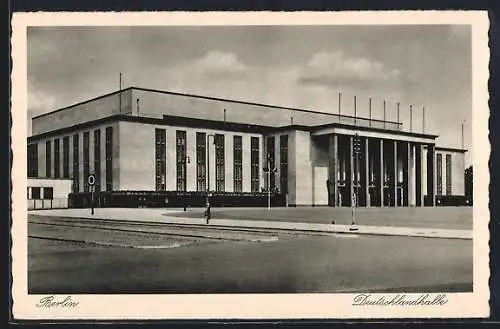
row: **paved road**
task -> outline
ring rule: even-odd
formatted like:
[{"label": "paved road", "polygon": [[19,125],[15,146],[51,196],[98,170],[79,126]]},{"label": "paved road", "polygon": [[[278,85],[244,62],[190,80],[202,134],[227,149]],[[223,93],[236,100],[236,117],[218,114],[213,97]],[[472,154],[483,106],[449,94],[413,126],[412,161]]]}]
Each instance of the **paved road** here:
[{"label": "paved road", "polygon": [[[355,213],[356,217],[356,222],[360,225],[391,226],[403,227],[453,229],[472,230],[473,207],[407,207],[405,208],[357,208]],[[273,208],[269,211],[264,208],[212,208],[212,218],[250,220],[261,220],[318,223],[331,223],[333,219],[337,224],[347,225],[351,223],[351,208],[313,207],[299,207],[295,208]],[[174,216],[196,218],[202,218],[204,209],[196,208],[188,208],[187,211],[169,212],[169,216]]]},{"label": "paved road", "polygon": [[[224,232],[209,230],[192,230],[190,236],[182,229],[141,226],[129,227],[108,227],[104,224],[99,227],[91,227],[83,221],[74,223],[74,227],[42,224],[57,224],[55,219],[29,217],[29,235],[37,238],[28,238],[29,293],[53,293],[69,294],[86,293],[252,293],[295,292],[426,291],[472,291],[472,241],[399,237],[336,235],[330,236],[252,232]],[[65,240],[83,240],[101,242],[100,244],[48,240],[61,237]]]}]

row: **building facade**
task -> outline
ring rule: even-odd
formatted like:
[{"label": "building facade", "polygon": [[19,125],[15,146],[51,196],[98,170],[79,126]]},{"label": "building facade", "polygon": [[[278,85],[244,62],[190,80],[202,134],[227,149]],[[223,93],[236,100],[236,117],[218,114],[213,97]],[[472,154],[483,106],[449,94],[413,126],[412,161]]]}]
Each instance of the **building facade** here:
[{"label": "building facade", "polygon": [[413,206],[434,205],[445,197],[460,197],[464,195],[464,150],[436,147],[436,135],[404,131],[401,123],[316,112],[312,111],[138,88],[129,88],[32,118],[32,136],[28,138],[28,177],[72,179],[72,193],[85,193],[89,191],[87,180],[89,173],[96,175],[96,192],[140,191],[161,192],[174,191],[185,192],[247,194],[264,192],[270,190],[285,196],[287,205],[374,206]]}]

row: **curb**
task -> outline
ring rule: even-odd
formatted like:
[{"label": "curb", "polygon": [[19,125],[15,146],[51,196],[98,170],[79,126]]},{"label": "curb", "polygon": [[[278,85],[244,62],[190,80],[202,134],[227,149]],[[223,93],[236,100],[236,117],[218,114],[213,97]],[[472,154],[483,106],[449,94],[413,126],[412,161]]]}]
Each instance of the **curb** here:
[{"label": "curb", "polygon": [[[256,225],[257,226],[234,225],[208,224],[204,223],[203,219],[199,219],[201,223],[182,223],[181,220],[194,220],[191,218],[175,217],[175,222],[167,221],[173,218],[163,214],[166,221],[146,221],[105,218],[97,218],[78,216],[74,216],[68,217],[78,219],[95,220],[124,223],[164,225],[180,225],[188,227],[190,226],[209,227],[224,230],[232,230],[236,229],[245,230],[257,229],[264,230],[274,230],[294,232],[324,233],[335,234],[360,235],[389,236],[401,236],[425,238],[453,239],[466,240],[472,240],[472,237],[458,236],[444,236],[434,235],[423,232],[412,233],[380,232],[364,232],[363,229],[358,226],[358,230],[354,231],[335,229],[335,224],[332,224],[332,230],[318,229],[311,228],[309,229],[291,228],[271,227],[267,227]],[[62,215],[53,215],[50,217],[67,218],[69,218]],[[215,220],[221,220],[230,221],[229,219],[212,219]],[[33,214],[39,216],[51,216],[49,215]],[[416,228],[407,228],[411,230]]]}]

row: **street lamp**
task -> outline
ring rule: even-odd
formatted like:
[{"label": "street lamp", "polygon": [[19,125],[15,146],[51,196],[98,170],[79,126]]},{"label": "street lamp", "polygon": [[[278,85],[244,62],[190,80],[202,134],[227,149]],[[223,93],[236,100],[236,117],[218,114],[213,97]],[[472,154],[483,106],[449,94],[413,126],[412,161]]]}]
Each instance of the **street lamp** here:
[{"label": "street lamp", "polygon": [[355,158],[355,166],[356,170],[354,172],[354,176],[356,177],[352,177],[352,184],[356,183],[355,184],[354,188],[353,201],[354,201],[352,205],[352,220],[351,227],[348,229],[352,231],[357,230],[355,221],[355,208],[357,207],[358,197],[358,186],[359,182],[358,178],[359,166],[359,161],[358,157],[361,150],[361,141],[359,136],[358,133],[356,133],[353,140],[353,155]]},{"label": "street lamp", "polygon": [[214,145],[215,143],[215,135],[213,134],[208,134],[207,137],[206,146],[207,160],[206,169],[207,175],[207,184],[206,191],[207,189],[206,202],[206,222],[208,225],[210,218],[211,220],[210,201],[210,154],[209,143],[210,137],[214,137],[213,142]]},{"label": "street lamp", "polygon": [[271,190],[270,185],[271,179],[270,181],[271,175],[271,173],[275,173],[277,172],[277,168],[271,168],[271,159],[269,154],[268,153],[267,160],[267,166],[268,167],[264,168],[264,172],[267,174],[267,178],[268,196],[268,211],[270,211],[271,204],[270,199],[271,201]]}]

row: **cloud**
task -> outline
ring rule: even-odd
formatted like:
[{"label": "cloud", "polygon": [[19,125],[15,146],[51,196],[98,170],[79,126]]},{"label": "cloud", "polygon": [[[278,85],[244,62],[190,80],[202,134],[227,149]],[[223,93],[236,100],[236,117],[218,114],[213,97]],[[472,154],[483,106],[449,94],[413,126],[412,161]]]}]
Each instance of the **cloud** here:
[{"label": "cloud", "polygon": [[225,52],[217,50],[211,50],[202,57],[195,60],[192,66],[195,70],[199,70],[201,73],[205,73],[211,75],[241,73],[247,70],[247,66],[243,63],[240,60],[236,54],[229,52]]},{"label": "cloud", "polygon": [[404,77],[402,70],[388,68],[383,63],[366,58],[360,57],[346,57],[342,51],[334,52],[320,52],[313,55],[304,69],[298,79],[298,83],[304,85],[312,85],[337,88],[348,87],[360,88],[364,89],[369,88],[375,84],[384,85],[406,84],[410,81]]},{"label": "cloud", "polygon": [[28,79],[28,104],[29,114],[34,116],[48,111],[53,109],[56,103],[56,100],[54,96],[44,92],[40,90],[32,83]]}]

